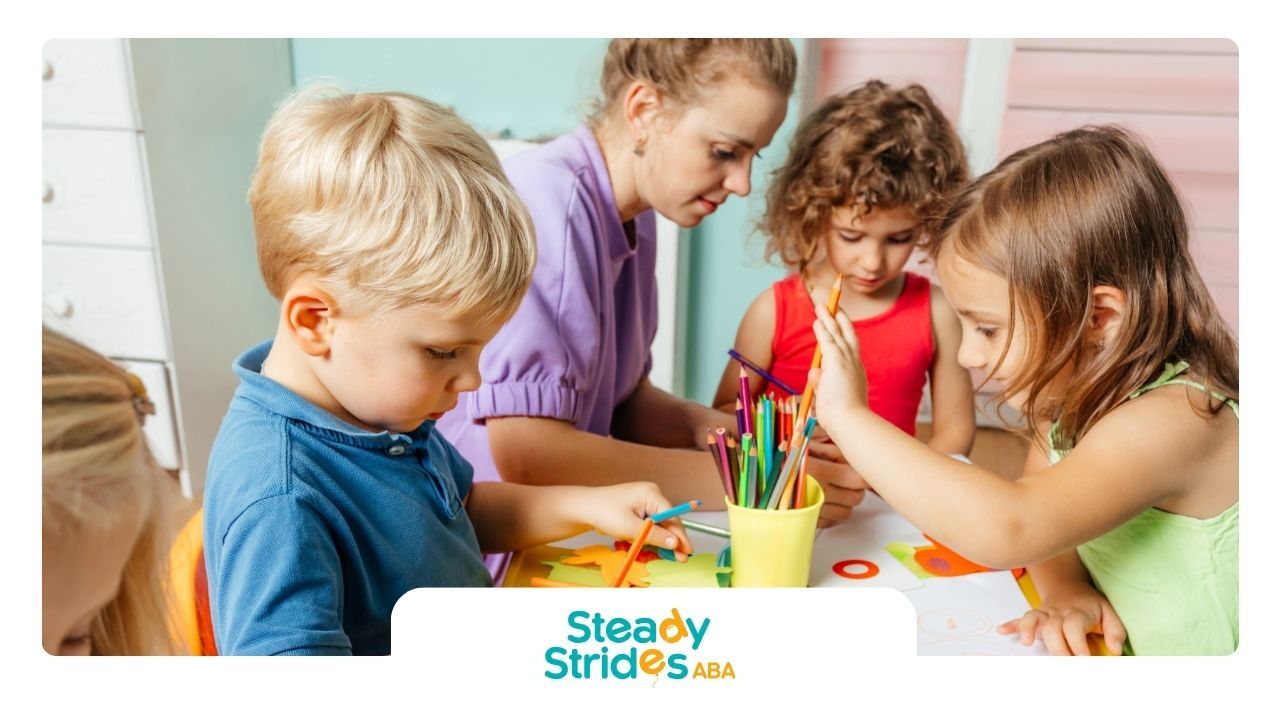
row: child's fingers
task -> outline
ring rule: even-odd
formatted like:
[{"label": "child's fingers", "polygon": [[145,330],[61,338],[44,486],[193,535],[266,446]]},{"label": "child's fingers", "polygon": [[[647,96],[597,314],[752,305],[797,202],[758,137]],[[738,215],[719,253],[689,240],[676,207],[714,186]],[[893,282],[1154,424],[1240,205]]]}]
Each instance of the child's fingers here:
[{"label": "child's fingers", "polygon": [[843,310],[838,310],[833,322],[839,330],[841,338],[850,350],[857,351],[859,344],[851,321]]},{"label": "child's fingers", "polygon": [[1121,620],[1109,603],[1103,603],[1102,609],[1101,628],[1106,645],[1111,652],[1116,655],[1123,655],[1123,645],[1127,637],[1127,632]]},{"label": "child's fingers", "polygon": [[[650,535],[656,535],[661,541],[661,546],[685,553],[692,553],[693,550],[685,529],[679,519],[674,518],[657,525],[656,524]],[[651,540],[651,544],[659,544]]]},{"label": "child's fingers", "polygon": [[1005,635],[1017,633],[1023,618],[1015,618],[1015,619],[1007,621],[997,627],[998,634]]},{"label": "child's fingers", "polygon": [[1019,630],[1021,643],[1028,646],[1034,642],[1038,628],[1042,622],[1048,616],[1043,611],[1037,610],[1030,610],[1019,621]]},{"label": "child's fingers", "polygon": [[825,308],[821,307],[813,326],[819,344],[824,346],[824,352],[828,352],[835,347],[843,355],[847,350],[841,332],[834,319],[827,313]]},{"label": "child's fingers", "polygon": [[1038,627],[1038,634],[1049,652],[1054,655],[1067,656],[1072,654],[1071,649],[1066,640],[1063,633],[1063,627],[1060,617],[1050,616]]},{"label": "child's fingers", "polygon": [[1079,613],[1073,613],[1063,621],[1062,631],[1067,644],[1072,654],[1078,656],[1091,656],[1087,640],[1087,629],[1084,616]]}]

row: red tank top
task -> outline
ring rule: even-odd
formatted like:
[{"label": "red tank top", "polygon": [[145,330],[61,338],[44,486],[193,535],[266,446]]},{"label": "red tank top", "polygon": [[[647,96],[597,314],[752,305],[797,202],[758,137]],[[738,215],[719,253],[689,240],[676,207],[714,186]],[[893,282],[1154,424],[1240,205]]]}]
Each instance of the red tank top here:
[{"label": "red tank top", "polygon": [[[916,418],[934,351],[931,318],[931,287],[928,278],[906,272],[904,288],[890,309],[874,317],[853,321],[852,325],[859,342],[861,359],[867,374],[869,407],[874,412],[914,437]],[[797,389],[804,387],[817,343],[812,327],[816,317],[812,302],[799,275],[793,274],[773,285],[776,321],[772,346],[773,360],[769,371],[781,381]]]}]

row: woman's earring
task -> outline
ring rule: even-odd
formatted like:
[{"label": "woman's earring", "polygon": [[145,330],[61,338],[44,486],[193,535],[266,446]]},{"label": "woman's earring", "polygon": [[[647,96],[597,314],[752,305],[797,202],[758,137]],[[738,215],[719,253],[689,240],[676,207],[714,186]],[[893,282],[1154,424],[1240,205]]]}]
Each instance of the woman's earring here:
[{"label": "woman's earring", "polygon": [[645,144],[646,144],[644,139],[639,139],[636,143],[633,149],[634,154],[639,157],[643,157],[645,152]]}]

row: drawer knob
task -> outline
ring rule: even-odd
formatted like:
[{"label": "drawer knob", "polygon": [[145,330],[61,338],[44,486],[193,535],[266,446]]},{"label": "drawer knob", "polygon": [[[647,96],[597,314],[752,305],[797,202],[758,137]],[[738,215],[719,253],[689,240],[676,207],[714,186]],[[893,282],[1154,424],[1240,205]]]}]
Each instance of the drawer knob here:
[{"label": "drawer knob", "polygon": [[54,198],[54,190],[51,184],[46,181],[42,181],[42,204],[51,204]]},{"label": "drawer knob", "polygon": [[52,64],[47,59],[43,59],[42,78],[45,81],[49,81],[53,79],[54,73],[54,69]]},{"label": "drawer knob", "polygon": [[48,309],[56,316],[62,319],[70,319],[74,312],[73,304],[69,298],[59,293],[54,293],[46,296],[45,302]]}]

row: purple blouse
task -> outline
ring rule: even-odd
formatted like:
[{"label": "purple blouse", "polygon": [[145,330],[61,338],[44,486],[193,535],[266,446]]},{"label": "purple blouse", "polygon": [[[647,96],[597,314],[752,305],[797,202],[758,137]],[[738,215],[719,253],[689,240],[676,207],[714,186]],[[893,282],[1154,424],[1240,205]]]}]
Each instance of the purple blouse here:
[{"label": "purple blouse", "polygon": [[485,419],[503,416],[545,417],[567,421],[577,429],[609,436],[614,409],[631,394],[652,367],[650,347],[657,331],[656,226],[653,211],[645,211],[632,220],[634,243],[620,220],[603,155],[589,127],[583,125],[551,142],[507,159],[504,169],[530,211],[536,230],[539,256],[530,288],[514,316],[483,351],[479,362],[484,384],[475,392],[462,394],[458,407],[439,420],[437,427],[474,467],[476,481],[499,480],[489,445]]}]

